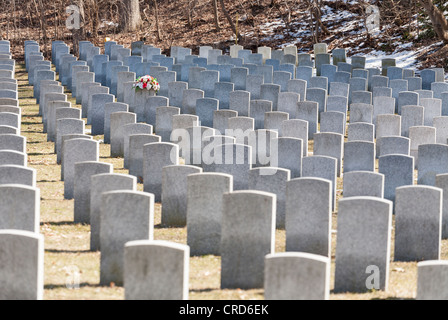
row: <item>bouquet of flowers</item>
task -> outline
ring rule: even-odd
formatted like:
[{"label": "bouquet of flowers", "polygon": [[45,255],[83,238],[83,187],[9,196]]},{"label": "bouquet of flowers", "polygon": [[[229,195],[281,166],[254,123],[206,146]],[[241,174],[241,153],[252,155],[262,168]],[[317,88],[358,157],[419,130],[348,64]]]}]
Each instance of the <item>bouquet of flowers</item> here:
[{"label": "bouquet of flowers", "polygon": [[157,79],[151,76],[147,75],[146,76],[140,77],[136,80],[133,86],[136,90],[153,90],[157,93],[160,89],[160,85],[157,80]]}]

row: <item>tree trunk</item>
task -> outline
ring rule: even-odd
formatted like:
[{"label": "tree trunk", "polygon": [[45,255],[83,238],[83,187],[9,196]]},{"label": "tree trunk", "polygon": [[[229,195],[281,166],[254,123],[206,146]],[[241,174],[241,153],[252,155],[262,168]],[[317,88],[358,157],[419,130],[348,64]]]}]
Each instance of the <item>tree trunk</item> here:
[{"label": "tree trunk", "polygon": [[84,38],[84,23],[85,19],[84,8],[84,4],[83,0],[71,0],[71,5],[76,5],[79,9],[79,17],[80,19],[79,24],[79,28],[75,28],[71,30],[73,35],[73,51],[74,55],[78,55],[79,53],[79,41],[83,40]]},{"label": "tree trunk", "polygon": [[213,9],[214,15],[214,19],[216,31],[220,31],[221,29],[219,24],[219,20],[218,9],[217,0],[212,0]]},{"label": "tree trunk", "polygon": [[42,0],[39,0],[40,17],[40,21],[43,38],[44,46],[44,52],[47,57],[47,39],[48,41],[47,32],[47,25],[45,15],[45,9]]},{"label": "tree trunk", "polygon": [[154,6],[156,24],[157,34],[158,41],[162,41],[162,37],[160,29],[159,22],[158,5],[157,0],[153,0]]},{"label": "tree trunk", "polygon": [[445,17],[443,13],[435,6],[432,0],[419,0],[425,9],[426,12],[429,16],[433,25],[434,30],[438,36],[444,43],[448,44],[448,21]]},{"label": "tree trunk", "polygon": [[232,19],[232,18],[229,13],[225,7],[224,0],[219,0],[221,5],[222,10],[228,21],[231,27],[231,28],[235,35],[237,39],[240,39],[241,37]]},{"label": "tree trunk", "polygon": [[134,31],[139,28],[142,22],[141,18],[139,0],[122,0],[121,16],[123,23],[122,29],[127,32]]},{"label": "tree trunk", "polygon": [[99,9],[98,4],[96,0],[91,0],[91,10],[93,10],[92,29],[92,35],[94,38],[98,37],[98,29],[100,21],[99,16]]}]

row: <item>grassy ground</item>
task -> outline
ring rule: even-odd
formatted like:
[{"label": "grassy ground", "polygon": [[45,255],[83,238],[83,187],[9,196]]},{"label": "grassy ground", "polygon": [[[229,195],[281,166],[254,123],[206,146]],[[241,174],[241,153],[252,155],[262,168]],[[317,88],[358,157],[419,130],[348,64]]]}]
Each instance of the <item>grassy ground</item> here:
[{"label": "grassy ground", "polygon": [[[28,86],[27,77],[23,65],[18,65],[16,76],[19,82],[20,105],[22,109],[22,134],[27,137],[27,150],[29,157],[29,166],[37,170],[38,186],[41,190],[41,232],[45,237],[45,287],[44,298],[49,300],[72,299],[124,299],[124,291],[122,287],[117,287],[112,283],[108,286],[99,286],[99,272],[100,252],[89,252],[90,225],[75,224],[73,221],[74,201],[63,200],[63,184],[60,180],[60,166],[56,164],[56,157],[53,153],[53,143],[47,142],[46,134],[42,133],[43,127],[38,112],[38,106],[32,96],[32,87]],[[190,299],[263,299],[263,290],[220,290],[220,257],[212,256],[190,258]],[[331,299],[410,299],[416,296],[417,263],[399,263],[391,262],[389,290],[385,292],[372,292],[364,294],[331,294]],[[155,215],[155,239],[186,244],[186,228],[167,228],[161,225],[161,206],[157,204]],[[110,146],[101,144],[100,149],[101,161],[114,164],[115,173],[128,173],[123,167],[123,159],[110,158]],[[285,230],[276,230],[276,252],[285,251]],[[76,289],[66,288],[75,270],[79,271],[80,287]],[[332,241],[332,261],[331,288],[333,288],[334,276],[334,256],[337,233],[333,232]],[[447,241],[444,241],[442,247],[442,259],[448,259]],[[338,179],[338,199],[342,194],[342,179]],[[333,214],[333,230],[337,229],[337,215]],[[69,100],[75,106],[75,101],[67,91]],[[314,148],[310,142],[310,151]],[[140,184],[138,190],[143,190]]]}]

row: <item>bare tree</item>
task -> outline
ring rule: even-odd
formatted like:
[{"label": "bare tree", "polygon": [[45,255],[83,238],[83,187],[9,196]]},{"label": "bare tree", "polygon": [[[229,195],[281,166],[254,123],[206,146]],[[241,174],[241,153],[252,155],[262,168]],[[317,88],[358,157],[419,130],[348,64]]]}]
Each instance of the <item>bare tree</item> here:
[{"label": "bare tree", "polygon": [[[84,24],[85,19],[84,6],[84,0],[71,0],[71,5],[76,5],[79,9],[79,17],[80,19],[79,24],[80,22],[79,28],[75,28],[71,30],[73,35],[73,51],[76,56],[79,52],[79,41],[84,39],[85,35]],[[43,0],[38,0],[41,1]]]},{"label": "bare tree", "polygon": [[47,33],[47,26],[45,14],[45,8],[43,4],[43,0],[39,0],[40,21],[40,25],[42,33],[42,36],[44,44],[44,51],[47,56],[47,44],[48,40]]},{"label": "bare tree", "polygon": [[156,24],[157,35],[158,41],[162,41],[162,37],[160,28],[159,23],[158,5],[157,0],[153,0],[154,8],[154,12]]},{"label": "bare tree", "polygon": [[123,21],[123,25],[122,29],[127,32],[134,31],[139,28],[142,22],[140,10],[139,0],[122,0],[122,4],[120,12],[121,16],[121,20]]},{"label": "bare tree", "polygon": [[312,31],[313,37],[313,41],[317,44],[320,40],[320,31],[322,31],[322,33],[327,35],[331,33],[329,31],[327,28],[323,23],[321,19],[322,15],[321,9],[320,8],[322,5],[321,0],[305,0],[305,4],[307,5],[310,16],[310,26]]},{"label": "bare tree", "polygon": [[446,44],[448,44],[448,21],[445,17],[442,11],[438,9],[432,0],[418,0],[422,5],[429,16],[431,20],[434,30],[439,38]]},{"label": "bare tree", "polygon": [[193,28],[193,18],[194,10],[197,4],[198,0],[188,0],[187,3],[187,16],[188,26],[189,28]]},{"label": "bare tree", "polygon": [[214,19],[216,31],[218,31],[219,32],[221,28],[220,27],[219,22],[219,18],[218,9],[217,0],[212,0],[212,4],[214,15]]},{"label": "bare tree", "polygon": [[219,0],[221,5],[221,8],[229,23],[231,27],[231,28],[235,35],[237,39],[241,39],[241,36],[235,25],[232,18],[226,8],[224,2],[224,0]]}]

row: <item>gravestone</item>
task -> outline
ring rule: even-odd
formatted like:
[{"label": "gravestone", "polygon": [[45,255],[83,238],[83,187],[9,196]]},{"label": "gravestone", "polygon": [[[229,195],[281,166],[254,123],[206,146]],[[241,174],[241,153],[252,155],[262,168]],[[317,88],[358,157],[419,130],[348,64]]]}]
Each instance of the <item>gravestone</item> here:
[{"label": "gravestone", "polygon": [[308,133],[309,135],[308,123],[307,121],[298,119],[293,119],[291,120],[283,121],[281,129],[282,135],[284,137],[290,137],[295,138],[302,139],[303,143],[303,157],[308,157]]},{"label": "gravestone", "polygon": [[384,190],[385,176],[380,173],[361,171],[352,171],[344,174],[343,187],[343,198],[358,197],[371,197],[384,198]]},{"label": "gravestone", "polygon": [[172,130],[172,117],[176,115],[180,115],[180,108],[174,107],[157,107],[156,110],[156,121],[155,130],[158,135],[161,136],[163,142],[168,142],[172,140],[170,138]]},{"label": "gravestone", "polygon": [[[153,134],[153,127],[150,125],[142,123],[131,123],[125,125],[121,128],[121,132],[123,136],[124,163],[124,168],[129,169],[130,149],[130,138],[132,135],[145,134]],[[156,142],[161,142],[159,137],[159,140]]]},{"label": "gravestone", "polygon": [[115,98],[112,94],[93,94],[91,97],[91,102],[90,106],[92,110],[91,111],[92,117],[91,115],[92,132],[91,130],[93,136],[100,135],[104,135],[105,111],[105,106],[106,104],[114,102]]},{"label": "gravestone", "polygon": [[36,170],[31,168],[27,168],[22,166],[12,165],[0,165],[0,185],[12,184],[15,185],[23,185],[36,188]]},{"label": "gravestone", "polygon": [[389,67],[395,67],[396,65],[396,60],[392,58],[384,58],[380,61],[382,62],[382,75],[385,76],[388,74],[387,71]]},{"label": "gravestone", "polygon": [[214,110],[213,121],[213,128],[215,129],[222,134],[225,134],[225,132],[228,128],[228,120],[231,118],[237,117],[238,115],[239,114],[235,111],[231,110],[216,110],[215,112]]},{"label": "gravestone", "polygon": [[369,91],[372,91],[373,93],[374,88],[379,87],[386,87],[386,89],[389,85],[389,78],[384,76],[377,75],[373,75],[370,81],[368,82],[372,85],[369,86]]},{"label": "gravestone", "polygon": [[442,117],[444,116],[440,117],[435,117],[433,121],[433,125],[436,129],[436,143],[441,144],[447,144],[448,138],[448,117]]},{"label": "gravestone", "polygon": [[[229,99],[229,109],[232,110],[237,111],[239,116],[241,116],[245,117],[249,116],[250,96],[250,92],[246,91],[232,91],[234,92],[230,92]],[[203,123],[201,124],[205,125],[207,124]]]},{"label": "gravestone", "polygon": [[241,192],[226,193],[223,197],[223,203],[221,249],[221,289],[239,288],[243,289],[256,288],[262,288],[264,279],[264,259],[267,254],[274,252],[275,236],[275,195],[259,191],[239,191]]},{"label": "gravestone", "polygon": [[102,205],[102,194],[108,192],[122,190],[137,191],[137,178],[128,175],[107,173],[105,174],[99,174],[91,177],[90,196],[90,223],[91,227],[90,248],[91,251],[100,251],[100,228],[101,222],[100,217]]},{"label": "gravestone", "polygon": [[410,155],[414,157],[414,163],[417,169],[418,163],[418,150],[420,145],[429,144],[436,144],[436,129],[433,127],[420,126],[416,126],[409,129],[409,137],[411,141],[411,148]]},{"label": "gravestone", "polygon": [[404,137],[409,137],[409,131],[411,127],[419,127],[424,125],[424,107],[419,106],[415,105],[406,105],[408,106],[403,106],[401,110],[402,120],[402,126],[401,135]]},{"label": "gravestone", "polygon": [[427,126],[432,126],[433,124],[433,119],[442,115],[442,101],[439,99],[420,99],[420,105],[424,107],[424,125]]},{"label": "gravestone", "polygon": [[63,159],[65,142],[68,140],[75,139],[80,139],[93,140],[93,137],[88,135],[82,134],[70,134],[62,136],[62,152],[58,155],[57,159],[57,163],[60,164],[61,164],[61,181],[65,180],[64,179],[64,174],[63,176],[64,171],[63,169],[64,163],[62,159]]},{"label": "gravestone", "polygon": [[262,167],[277,166],[277,159],[271,154],[271,150],[275,145],[273,139],[278,139],[278,132],[271,130],[261,129],[249,131],[248,138],[248,143],[252,148],[252,167]]},{"label": "gravestone", "polygon": [[56,136],[55,152],[58,156],[58,161],[62,159],[62,152],[63,154],[62,145],[62,137],[66,135],[74,134],[78,134],[85,135],[85,124],[84,120],[67,118],[58,120],[56,125],[57,129]]},{"label": "gravestone", "polygon": [[396,189],[400,187],[405,186],[413,185],[414,181],[414,158],[406,155],[392,154],[391,155],[381,156],[379,159],[379,173],[383,174],[385,178],[384,187],[384,198],[395,202],[396,193]]},{"label": "gravestone", "polygon": [[265,276],[264,287],[265,292],[264,295],[266,300],[329,300],[330,284],[330,260],[322,256],[304,253],[279,253],[267,255],[265,259],[265,268],[264,272]]},{"label": "gravestone", "polygon": [[183,91],[183,96],[182,101],[181,112],[187,114],[196,114],[196,103],[198,99],[200,99],[204,98],[204,91],[197,89],[188,89]]},{"label": "gravestone", "polygon": [[378,157],[395,154],[399,154],[409,156],[410,154],[410,139],[405,137],[393,136],[386,137],[388,136],[377,139],[377,147],[378,151],[377,155]]},{"label": "gravestone", "polygon": [[263,100],[271,101],[272,103],[273,111],[277,111],[278,109],[278,100],[281,89],[282,88],[278,85],[272,84],[262,84],[260,88],[260,99]]},{"label": "gravestone", "polygon": [[132,241],[125,244],[124,253],[124,276],[125,300],[187,300],[188,296],[189,260],[190,250],[188,246],[165,241]]},{"label": "gravestone", "polygon": [[377,125],[377,119],[379,115],[383,115],[387,114],[390,115],[394,115],[395,113],[395,99],[390,97],[378,96],[373,98],[374,103],[373,104],[373,124]]},{"label": "gravestone", "polygon": [[327,91],[323,89],[315,88],[311,89],[307,89],[306,94],[306,101],[310,101],[317,102],[318,106],[319,114],[326,111],[327,95]]},{"label": "gravestone", "polygon": [[280,168],[286,169],[290,170],[291,174],[291,179],[297,178],[301,176],[302,170],[303,146],[303,140],[295,138],[281,137],[282,138],[274,139],[271,143],[271,156],[277,160],[278,166]]},{"label": "gravestone", "polygon": [[306,101],[305,100],[306,94],[307,82],[304,80],[297,79],[293,79],[289,81],[288,80],[288,84],[287,91],[299,94],[299,98],[300,102]]},{"label": "gravestone", "polygon": [[351,142],[346,142],[344,145],[344,173],[355,171],[369,171],[374,172],[375,168],[375,145],[373,142],[359,141],[353,141]]},{"label": "gravestone", "polygon": [[[436,177],[436,187],[442,189],[443,191],[443,196],[442,217],[442,239],[447,239],[448,237],[448,190],[447,179],[448,175],[446,174],[438,174]],[[1,166],[0,169],[1,171]]]},{"label": "gravestone", "polygon": [[149,192],[155,195],[155,202],[160,202],[162,194],[162,168],[166,166],[179,164],[179,145],[168,143],[151,143],[143,146],[143,179],[145,192]]},{"label": "gravestone", "polygon": [[[337,96],[342,97],[349,98],[351,91],[349,90],[354,90],[358,89],[356,85],[351,81],[351,84],[336,82],[331,83],[329,94],[329,95],[333,97]],[[328,102],[330,103],[333,100],[329,98]],[[356,81],[356,78],[352,78],[353,82]],[[360,91],[362,90],[358,90],[356,91]]]},{"label": "gravestone", "polygon": [[255,126],[255,130],[264,129],[265,113],[270,112],[272,112],[272,103],[271,101],[263,100],[253,100],[250,102],[249,111],[249,117],[253,118],[254,120]]},{"label": "gravestone", "polygon": [[4,125],[0,125],[0,134],[19,134],[19,129],[11,126]]},{"label": "gravestone", "polygon": [[446,261],[424,261],[417,264],[418,270],[417,293],[417,299],[422,301],[427,300],[445,300],[448,298],[447,287],[447,275],[448,265]]},{"label": "gravestone", "polygon": [[314,135],[314,145],[313,147],[314,155],[322,156],[326,156],[335,158],[338,160],[337,167],[337,174],[339,178],[342,172],[342,162],[344,146],[344,136],[340,134],[332,133],[320,133]]},{"label": "gravestone", "polygon": [[[392,203],[389,201],[371,197],[356,197],[352,198],[339,200],[338,224],[338,234],[336,248],[335,292],[369,292],[368,284],[373,284],[368,281],[368,276],[372,271],[371,266],[374,266],[379,276],[376,289],[387,291],[388,287],[392,221]],[[374,224],[375,228],[371,228]]]},{"label": "gravestone", "polygon": [[73,199],[74,195],[75,165],[77,162],[94,161],[99,162],[99,144],[97,141],[82,139],[73,139],[65,141],[63,151],[63,158],[64,192],[64,198],[70,200],[68,199]]},{"label": "gravestone", "polygon": [[396,214],[395,233],[395,261],[413,261],[436,260],[440,260],[441,232],[442,210],[442,190],[434,187],[422,186],[407,186],[396,189],[396,193],[395,216]]},{"label": "gravestone", "polygon": [[205,158],[204,160],[205,164],[210,166],[210,171],[233,175],[234,183],[234,190],[247,190],[248,186],[248,181],[249,171],[252,167],[252,148],[249,146],[236,143],[234,144],[226,144],[214,146],[210,155],[204,154]]},{"label": "gravestone", "polygon": [[312,77],[308,83],[308,87],[309,89],[316,88],[320,88],[326,90],[328,90],[328,78],[320,76],[315,76],[317,77]]},{"label": "gravestone", "polygon": [[81,223],[90,224],[91,192],[91,177],[98,174],[109,174],[113,173],[113,165],[99,162],[80,162],[75,164],[74,193],[74,223]]},{"label": "gravestone", "polygon": [[420,101],[419,100],[419,95],[415,92],[408,91],[404,91],[399,93],[397,103],[398,101],[398,114],[402,115],[402,108],[405,106],[418,106]]},{"label": "gravestone", "polygon": [[265,113],[264,129],[271,130],[277,131],[281,136],[282,134],[282,130],[281,132],[282,124],[283,122],[289,120],[289,113],[285,112],[275,111],[271,112],[269,112]]},{"label": "gravestone", "polygon": [[353,69],[357,69],[357,68],[361,69],[365,69],[366,63],[366,57],[358,56],[352,56],[351,59],[351,64],[353,65]]},{"label": "gravestone", "polygon": [[340,134],[345,135],[346,122],[346,118],[345,113],[341,112],[333,111],[329,111],[321,113],[320,132],[324,133],[325,132],[336,133]]},{"label": "gravestone", "polygon": [[123,128],[125,125],[132,124],[136,123],[137,119],[137,115],[135,113],[125,112],[115,112],[110,115],[110,121],[111,143],[111,157],[124,157],[124,137]]},{"label": "gravestone", "polygon": [[202,169],[198,167],[189,165],[175,165],[173,166],[167,166],[162,169],[162,216],[161,220],[163,225],[171,227],[185,227],[187,224],[187,201],[188,197],[187,190],[187,177],[192,174],[198,174],[202,172]]},{"label": "gravestone", "polygon": [[200,74],[201,80],[201,84],[200,89],[204,92],[204,96],[209,98],[213,98],[214,96],[215,87],[215,83],[219,82],[219,71],[211,70],[205,70],[207,71],[202,71]]},{"label": "gravestone", "polygon": [[448,145],[436,144],[423,144],[418,147],[418,184],[420,185],[435,186],[436,180],[436,175],[441,174],[448,173]]},{"label": "gravestone", "polygon": [[18,135],[12,134],[0,134],[0,150],[9,150],[16,151],[24,153],[26,153],[26,137]]},{"label": "gravestone", "polygon": [[234,83],[234,90],[246,90],[246,85],[247,77],[249,73],[249,69],[247,68],[240,67],[236,67],[231,69],[231,75],[230,82]]},{"label": "gravestone", "polygon": [[[123,285],[124,246],[127,242],[135,240],[152,240],[154,229],[154,195],[142,192],[120,190],[108,192],[102,194],[102,206],[100,216],[101,225],[100,232],[101,253],[100,268],[100,284],[104,285],[108,285],[112,282],[118,285]],[[128,213],[133,214],[123,214],[123,212]]]},{"label": "gravestone", "polygon": [[281,86],[281,92],[287,92],[288,90],[288,83],[293,77],[293,73],[295,76],[295,66],[291,64],[287,64],[287,65],[281,65],[281,68],[286,69],[288,65],[289,66],[290,66],[290,71],[274,71],[273,76],[273,80],[272,82]]},{"label": "gravestone", "polygon": [[272,167],[266,168],[255,168],[250,170],[249,175],[249,181],[248,186],[249,190],[257,190],[271,193],[276,195],[277,204],[276,205],[276,227],[279,229],[285,229],[286,203],[286,190],[287,184],[290,179],[290,170],[277,168]]},{"label": "gravestone", "polygon": [[331,181],[319,178],[308,177],[295,179],[288,182],[286,194],[286,251],[306,252],[307,253],[318,254],[327,257],[331,257],[331,243],[332,205],[333,201],[332,196],[332,185]]},{"label": "gravestone", "polygon": [[277,110],[279,111],[288,113],[290,118],[294,117],[296,116],[298,104],[300,99],[300,95],[296,93],[288,92],[281,92],[278,96],[278,105]]},{"label": "gravestone", "polygon": [[309,82],[313,74],[313,68],[308,66],[298,66],[296,70],[296,78],[302,80]]},{"label": "gravestone", "polygon": [[0,300],[43,300],[44,282],[44,237],[36,232],[32,232],[16,230],[0,230],[0,246],[2,250],[0,257],[0,281],[3,285],[0,294]]},{"label": "gravestone", "polygon": [[117,102],[112,102],[110,103],[106,103],[104,107],[104,143],[109,144],[111,143],[111,115],[116,112],[128,112],[130,107],[126,104]]},{"label": "gravestone", "polygon": [[221,232],[223,208],[223,194],[228,193],[233,191],[233,176],[225,174],[215,173],[205,173],[201,174],[192,174],[187,177],[187,222],[187,244],[191,247],[191,256],[212,254],[217,255],[221,255]]},{"label": "gravestone", "polygon": [[16,151],[10,150],[0,150],[0,166],[5,165],[11,165],[26,166],[27,164],[27,154]]},{"label": "gravestone", "polygon": [[408,81],[408,90],[411,91],[422,90],[422,78],[418,77],[409,77],[404,79]]},{"label": "gravestone", "polygon": [[136,134],[129,137],[129,174],[138,177],[139,181],[143,179],[144,174],[143,167],[143,149],[146,144],[155,143],[161,143],[161,137],[159,136],[148,134]]},{"label": "gravestone", "polygon": [[374,129],[374,125],[370,123],[360,122],[356,122],[348,125],[348,142],[355,141],[361,141],[374,142],[375,134]]},{"label": "gravestone", "polygon": [[317,133],[318,125],[318,121],[319,107],[317,102],[308,101],[298,102],[297,114],[296,112],[296,117],[292,117],[294,118],[306,121],[308,122],[308,138],[313,141],[314,137],[314,134]]},{"label": "gravestone", "polygon": [[354,91],[356,92],[352,92],[351,99],[351,104],[363,104],[372,105],[372,93],[367,91]]},{"label": "gravestone", "polygon": [[401,132],[401,116],[392,114],[381,114],[377,116],[376,127],[375,126],[376,132],[376,137],[377,139],[385,136],[400,136]]},{"label": "gravestone", "polygon": [[37,188],[23,185],[11,184],[0,185],[0,229],[7,230],[19,230],[39,233],[40,223],[40,190]]},{"label": "gravestone", "polygon": [[332,210],[335,210],[336,206],[336,196],[337,174],[337,159],[335,158],[324,156],[311,156],[302,159],[302,172],[301,177],[311,177],[320,178],[328,180],[332,182],[332,197],[333,201],[332,206]]}]

